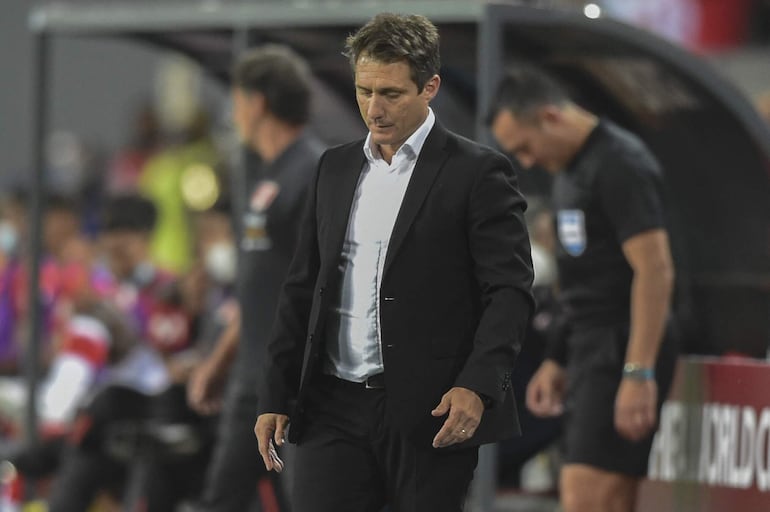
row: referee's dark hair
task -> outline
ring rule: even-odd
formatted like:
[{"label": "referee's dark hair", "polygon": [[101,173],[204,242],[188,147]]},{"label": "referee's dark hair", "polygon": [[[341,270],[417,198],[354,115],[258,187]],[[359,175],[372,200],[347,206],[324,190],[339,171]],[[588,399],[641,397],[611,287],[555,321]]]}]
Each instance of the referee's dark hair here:
[{"label": "referee's dark hair", "polygon": [[124,231],[148,233],[154,229],[157,218],[157,209],[151,200],[138,195],[120,195],[109,198],[102,212],[102,231],[107,232],[115,232]]},{"label": "referee's dark hair", "polygon": [[307,123],[310,116],[311,90],[311,72],[306,62],[291,49],[283,45],[269,44],[247,51],[238,58],[232,72],[233,86],[248,93],[259,93],[264,96],[267,109],[277,118],[287,123],[297,126]]},{"label": "referee's dark hair", "polygon": [[524,118],[533,114],[541,107],[548,105],[564,106],[570,102],[570,98],[562,87],[554,78],[538,67],[528,64],[518,64],[508,68],[500,82],[492,99],[486,118],[487,125],[491,125],[499,113],[504,110],[509,110],[517,117]]}]

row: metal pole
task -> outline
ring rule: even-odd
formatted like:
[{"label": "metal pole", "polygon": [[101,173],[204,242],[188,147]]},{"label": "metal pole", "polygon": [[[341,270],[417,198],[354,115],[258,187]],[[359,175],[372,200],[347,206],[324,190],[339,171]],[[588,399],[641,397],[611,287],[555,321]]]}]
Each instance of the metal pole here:
[{"label": "metal pole", "polygon": [[493,141],[485,124],[485,116],[495,88],[502,75],[501,70],[504,63],[503,46],[503,39],[502,34],[505,17],[510,15],[506,10],[507,6],[498,4],[487,4],[479,21],[477,47],[477,97],[476,120],[476,139],[480,142],[489,144]]},{"label": "metal pole", "polygon": [[495,501],[497,486],[496,472],[497,470],[497,454],[498,444],[492,444],[482,445],[479,450],[479,455],[478,462],[468,498],[467,507],[467,512],[491,512],[495,511],[494,505]]},{"label": "metal pole", "polygon": [[33,44],[34,48],[33,60],[34,64],[32,118],[32,179],[30,183],[29,224],[29,237],[27,259],[28,269],[28,337],[26,345],[24,363],[24,370],[27,387],[27,407],[25,417],[25,441],[28,448],[35,449],[39,446],[37,406],[37,396],[43,315],[40,289],[41,243],[42,234],[43,200],[45,177],[44,140],[47,131],[48,113],[48,78],[49,40],[46,34],[40,31],[34,38]]}]

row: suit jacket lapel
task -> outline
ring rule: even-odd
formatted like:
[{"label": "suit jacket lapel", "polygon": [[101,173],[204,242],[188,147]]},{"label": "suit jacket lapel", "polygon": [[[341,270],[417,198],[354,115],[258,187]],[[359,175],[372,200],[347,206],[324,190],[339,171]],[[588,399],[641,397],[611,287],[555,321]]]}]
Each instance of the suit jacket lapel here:
[{"label": "suit jacket lapel", "polygon": [[365,161],[365,157],[362,150],[363,140],[360,144],[351,145],[350,152],[342,153],[337,161],[329,163],[335,167],[332,174],[334,182],[330,184],[329,190],[333,192],[333,197],[327,198],[328,203],[332,206],[330,215],[329,242],[328,246],[333,257],[329,260],[336,262],[338,257],[341,252],[348,224],[349,216],[353,200],[361,172]]},{"label": "suit jacket lapel", "polygon": [[428,193],[436,177],[443,166],[448,156],[445,150],[447,132],[436,120],[433,128],[426,139],[411,177],[389,241],[383,274],[387,274],[387,272]]}]

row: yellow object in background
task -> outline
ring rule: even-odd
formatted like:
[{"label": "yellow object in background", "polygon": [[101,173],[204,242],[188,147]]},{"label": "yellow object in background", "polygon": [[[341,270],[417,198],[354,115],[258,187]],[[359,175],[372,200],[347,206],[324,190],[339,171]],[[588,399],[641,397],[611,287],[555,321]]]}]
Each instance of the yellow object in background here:
[{"label": "yellow object in background", "polygon": [[35,500],[24,505],[21,512],[47,512],[48,508],[47,504],[41,500]]},{"label": "yellow object in background", "polygon": [[[209,187],[213,188],[212,182],[216,184],[216,176],[213,170],[218,160],[217,151],[207,139],[169,148],[160,152],[146,164],[139,181],[140,191],[153,201],[158,211],[158,218],[151,242],[151,255],[155,264],[164,269],[178,273],[184,272],[191,264],[193,243],[189,215],[191,207],[196,209],[208,202],[213,203]],[[220,193],[217,185],[216,196]]]},{"label": "yellow object in background", "polygon": [[215,171],[210,165],[204,164],[193,164],[186,168],[182,174],[181,183],[183,200],[190,210],[199,211],[204,211],[212,207],[216,202],[220,194],[220,189]]}]

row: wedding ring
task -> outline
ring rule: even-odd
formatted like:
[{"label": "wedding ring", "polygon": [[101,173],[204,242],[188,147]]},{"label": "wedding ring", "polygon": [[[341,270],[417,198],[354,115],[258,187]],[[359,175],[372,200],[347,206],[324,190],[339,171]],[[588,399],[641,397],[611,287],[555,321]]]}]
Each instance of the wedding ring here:
[{"label": "wedding ring", "polygon": [[465,429],[461,429],[461,433],[465,434],[466,432],[466,430]]}]

